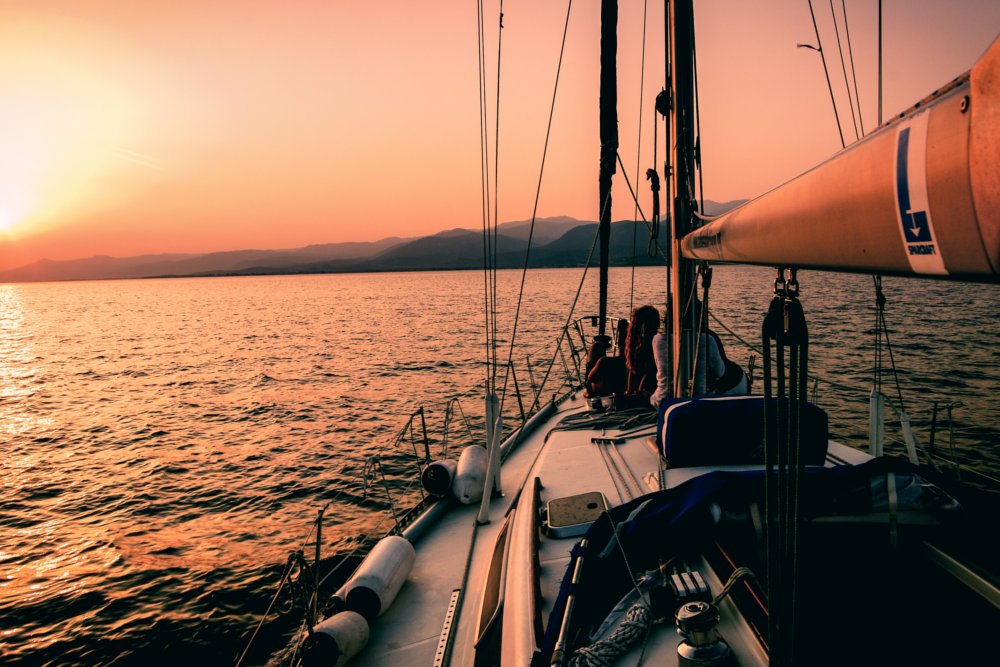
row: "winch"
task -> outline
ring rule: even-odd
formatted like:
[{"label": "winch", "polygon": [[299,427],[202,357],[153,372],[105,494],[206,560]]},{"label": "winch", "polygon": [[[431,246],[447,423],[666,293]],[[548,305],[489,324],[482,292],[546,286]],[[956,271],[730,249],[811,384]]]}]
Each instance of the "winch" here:
[{"label": "winch", "polygon": [[720,618],[719,610],[713,603],[704,601],[694,601],[683,604],[677,611],[675,617],[678,632],[683,638],[677,648],[680,667],[692,667],[728,665],[736,665],[731,649],[721,636],[717,628]]}]

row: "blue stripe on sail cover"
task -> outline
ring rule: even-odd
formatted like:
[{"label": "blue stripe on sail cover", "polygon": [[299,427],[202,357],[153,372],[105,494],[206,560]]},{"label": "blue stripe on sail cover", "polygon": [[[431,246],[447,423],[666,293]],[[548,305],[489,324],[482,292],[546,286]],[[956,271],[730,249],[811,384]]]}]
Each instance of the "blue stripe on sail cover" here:
[{"label": "blue stripe on sail cover", "polygon": [[926,242],[932,241],[926,211],[911,211],[909,187],[908,160],[910,128],[908,127],[900,130],[898,140],[896,162],[896,178],[897,200],[904,237],[907,243]]}]

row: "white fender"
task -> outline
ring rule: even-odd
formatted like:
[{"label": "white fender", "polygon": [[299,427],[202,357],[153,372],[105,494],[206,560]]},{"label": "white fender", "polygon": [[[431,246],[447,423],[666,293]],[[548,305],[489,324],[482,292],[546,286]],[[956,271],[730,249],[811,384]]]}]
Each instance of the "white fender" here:
[{"label": "white fender", "polygon": [[436,496],[443,496],[447,494],[451,487],[454,478],[456,474],[458,465],[456,461],[451,459],[443,459],[428,464],[423,470],[421,476],[421,482],[424,489],[427,493]]},{"label": "white fender", "polygon": [[452,493],[458,501],[464,504],[471,504],[477,502],[481,499],[487,470],[488,457],[487,450],[479,445],[469,445],[462,453],[458,462],[456,474],[452,484]]},{"label": "white fender", "polygon": [[369,628],[368,623],[363,616],[353,611],[342,611],[315,625],[313,634],[304,640],[301,653],[302,663],[305,667],[342,667],[352,657],[364,648],[369,639]]},{"label": "white fender", "polygon": [[354,573],[335,595],[346,603],[347,608],[360,614],[370,622],[387,610],[394,600],[412,568],[415,558],[415,551],[411,543],[401,536],[387,536],[378,542]]}]

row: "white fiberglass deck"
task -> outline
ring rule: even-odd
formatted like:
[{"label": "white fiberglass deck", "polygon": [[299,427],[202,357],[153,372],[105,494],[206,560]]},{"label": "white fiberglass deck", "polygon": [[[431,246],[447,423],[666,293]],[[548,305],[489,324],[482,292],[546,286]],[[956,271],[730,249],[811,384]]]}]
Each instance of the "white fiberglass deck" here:
[{"label": "white fiberglass deck", "polygon": [[[526,438],[504,463],[502,477],[504,496],[491,501],[489,523],[476,527],[477,506],[453,505],[432,530],[417,543],[414,569],[392,607],[372,624],[369,644],[350,664],[365,665],[472,665],[475,661],[475,641],[497,539],[510,513],[505,564],[493,573],[502,577],[502,644],[502,665],[527,665],[536,646],[534,615],[536,577],[540,587],[542,620],[546,622],[577,537],[556,539],[542,535],[538,539],[537,574],[532,561],[537,532],[537,508],[531,507],[535,477],[540,481],[539,508],[552,499],[598,490],[611,507],[658,489],[661,476],[658,455],[647,440],[653,433],[653,427],[619,437],[619,431],[552,430],[564,416],[586,410],[580,397],[565,402],[554,415]],[[723,603],[721,629],[742,665],[766,664],[766,657],[745,622],[728,601]],[[677,633],[672,626],[654,627],[644,651],[649,664],[676,664]],[[867,454],[830,442],[830,463],[858,463],[868,458]],[[661,471],[667,488],[707,472],[708,468],[680,468]],[[722,586],[706,563],[692,563],[717,595]],[[450,652],[444,662],[442,633],[447,618],[452,617]],[[600,444],[592,439],[621,438],[620,444]],[[754,466],[735,466],[727,469],[746,469]]]}]

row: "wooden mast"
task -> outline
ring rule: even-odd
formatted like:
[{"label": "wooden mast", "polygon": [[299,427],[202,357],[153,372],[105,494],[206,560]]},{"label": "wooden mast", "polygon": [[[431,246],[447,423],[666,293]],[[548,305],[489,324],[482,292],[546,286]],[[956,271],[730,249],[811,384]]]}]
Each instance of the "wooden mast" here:
[{"label": "wooden mast", "polygon": [[611,198],[612,178],[615,172],[618,146],[617,95],[616,63],[618,6],[617,0],[602,0],[601,11],[600,96],[600,128],[599,221],[600,264],[599,285],[599,336],[606,336],[608,267],[612,202]]},{"label": "wooden mast", "polygon": [[695,280],[694,263],[682,257],[680,241],[692,228],[694,192],[694,96],[693,73],[694,68],[692,42],[694,26],[692,0],[667,0],[673,46],[671,80],[671,124],[675,145],[672,176],[674,198],[671,220],[671,238],[670,243],[672,263],[671,326],[674,376],[673,396],[678,397],[687,395],[690,377],[694,324],[694,308],[684,311]]}]

